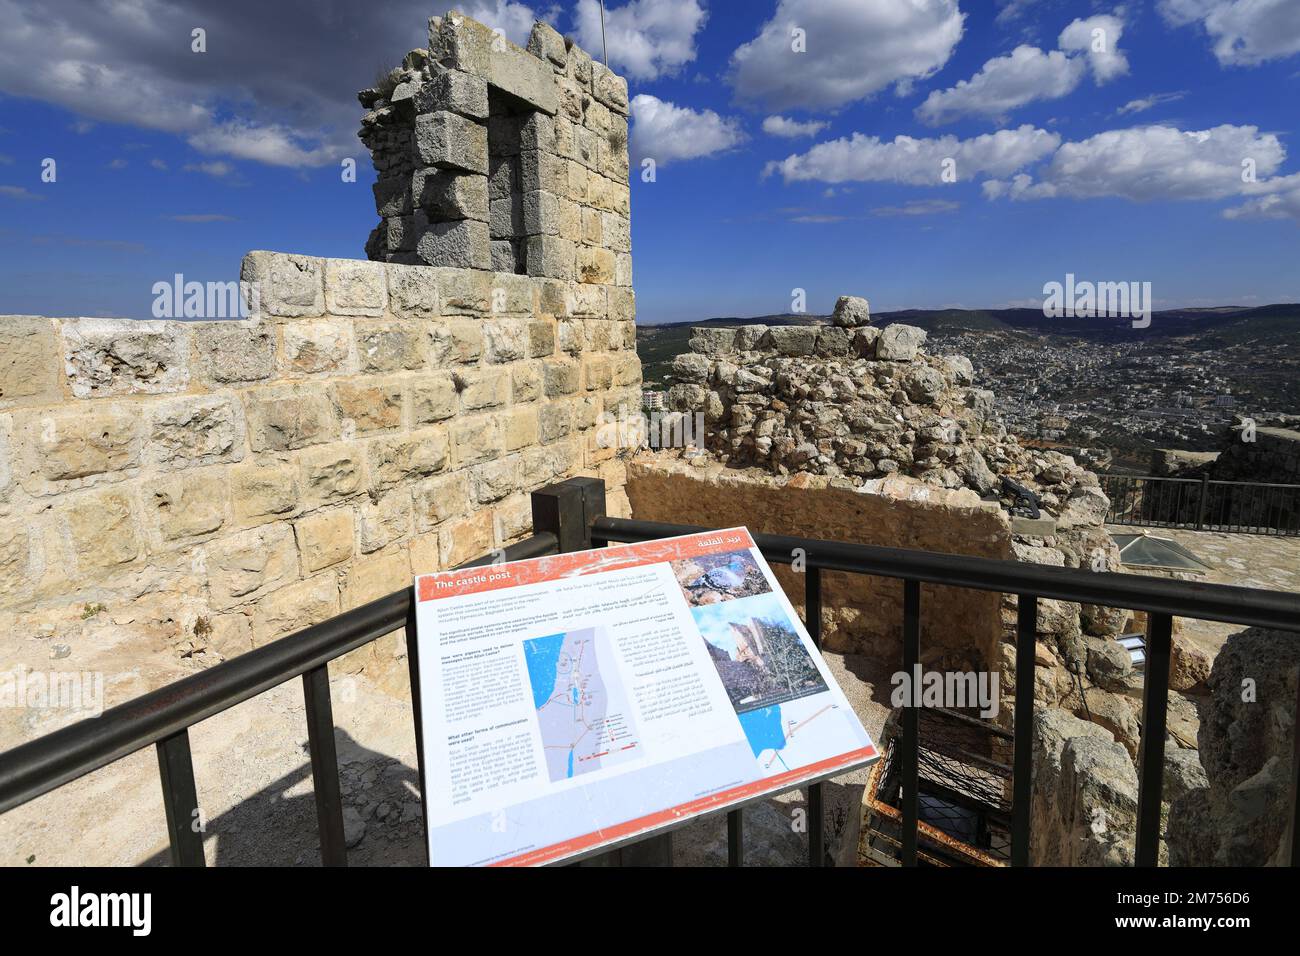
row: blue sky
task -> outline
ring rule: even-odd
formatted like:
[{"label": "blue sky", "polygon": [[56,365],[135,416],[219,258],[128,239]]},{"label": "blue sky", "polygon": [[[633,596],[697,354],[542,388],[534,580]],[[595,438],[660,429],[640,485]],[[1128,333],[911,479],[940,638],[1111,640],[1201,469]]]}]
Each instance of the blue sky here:
[{"label": "blue sky", "polygon": [[[634,161],[655,160],[653,182],[633,171],[632,224],[639,321],[656,322],[789,311],[794,288],[806,290],[809,311],[828,312],[838,294],[865,295],[876,309],[1040,305],[1043,285],[1072,273],[1084,280],[1151,281],[1156,307],[1300,301],[1300,147],[1294,142],[1300,98],[1299,0],[1133,0],[1123,5],[1071,0],[606,0],[611,62],[631,80]],[[199,281],[235,279],[243,253],[255,248],[356,258],[375,219],[368,157],[354,136],[362,112],[353,94],[425,38],[425,19],[445,6],[394,0],[342,5],[305,1],[0,0],[0,313],[149,316],[152,284],[178,273]],[[536,15],[600,54],[596,1],[472,0],[459,8],[522,41]],[[339,163],[348,156],[359,162],[358,182],[342,182]],[[194,28],[206,30],[206,53],[191,51]],[[56,161],[56,181],[41,181],[46,158]]]}]

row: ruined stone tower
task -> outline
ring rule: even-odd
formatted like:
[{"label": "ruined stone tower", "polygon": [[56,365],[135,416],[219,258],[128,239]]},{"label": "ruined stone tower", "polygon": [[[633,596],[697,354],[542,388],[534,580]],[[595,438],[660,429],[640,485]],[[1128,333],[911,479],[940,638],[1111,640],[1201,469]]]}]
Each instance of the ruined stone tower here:
[{"label": "ruined stone tower", "polygon": [[375,88],[362,91],[358,98],[367,109],[360,133],[379,174],[374,194],[380,221],[365,247],[373,260],[497,271],[596,285],[631,286],[626,82],[545,24],[536,23],[525,51],[499,33],[453,11],[429,21],[429,49],[414,50]]}]

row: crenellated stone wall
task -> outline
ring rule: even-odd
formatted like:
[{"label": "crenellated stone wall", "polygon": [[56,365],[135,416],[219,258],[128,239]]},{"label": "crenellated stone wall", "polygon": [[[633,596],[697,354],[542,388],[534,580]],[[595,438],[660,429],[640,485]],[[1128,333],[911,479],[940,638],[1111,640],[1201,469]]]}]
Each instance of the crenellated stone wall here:
[{"label": "crenellated stone wall", "polygon": [[[242,279],[257,293],[260,309],[248,320],[205,322],[0,317],[0,625],[7,667],[109,672],[108,704],[119,702],[175,676],[171,663],[206,664],[237,654],[400,588],[415,574],[452,566],[530,534],[529,491],[566,476],[596,475],[608,482],[611,514],[628,514],[619,450],[596,441],[598,416],[639,410],[641,373],[631,317],[606,285],[588,284],[575,296],[573,283],[511,274],[253,252],[244,261]],[[0,717],[0,749],[36,734],[41,714],[9,708]],[[395,640],[363,650],[351,666],[401,651]]]}]

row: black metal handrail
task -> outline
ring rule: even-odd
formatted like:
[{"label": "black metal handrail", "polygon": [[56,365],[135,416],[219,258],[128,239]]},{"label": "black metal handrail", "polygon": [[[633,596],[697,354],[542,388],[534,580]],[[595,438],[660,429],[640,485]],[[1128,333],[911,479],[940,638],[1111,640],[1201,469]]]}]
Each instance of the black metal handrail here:
[{"label": "black metal handrail", "polygon": [[1103,489],[1111,500],[1107,522],[1122,526],[1179,528],[1277,536],[1300,536],[1300,484],[1224,481],[1204,475],[1194,478],[1150,476],[1102,475],[1101,480]]},{"label": "black metal handrail", "polygon": [[[1021,563],[1014,561],[827,541],[772,534],[752,535],[767,560],[805,567],[805,619],[811,637],[820,644],[823,569],[899,579],[903,582],[902,671],[910,674],[920,659],[920,614],[922,582],[1017,595],[1017,620],[1011,864],[1029,864],[1030,800],[1032,777],[1032,720],[1038,601],[1043,598],[1148,612],[1138,775],[1138,804],[1135,863],[1140,866],[1157,865],[1172,632],[1174,616],[1300,632],[1300,597],[1285,593],[1224,585]],[[919,704],[904,707],[901,764],[903,865],[916,865],[919,828]],[[629,543],[713,530],[703,527],[605,517],[597,520],[591,532],[594,544]],[[1293,781],[1290,797],[1291,865],[1300,865],[1300,820],[1297,816],[1298,779]],[[1300,732],[1295,745],[1300,761]],[[810,792],[810,819],[815,804]],[[1300,689],[1296,717],[1300,722]]]}]

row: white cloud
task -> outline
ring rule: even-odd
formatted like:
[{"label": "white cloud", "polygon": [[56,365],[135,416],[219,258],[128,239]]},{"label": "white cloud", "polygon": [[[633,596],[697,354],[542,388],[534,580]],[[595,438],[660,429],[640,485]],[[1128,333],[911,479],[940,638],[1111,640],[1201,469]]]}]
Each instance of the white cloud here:
[{"label": "white cloud", "polygon": [[[633,0],[621,7],[606,6],[605,33],[611,65],[635,80],[651,80],[676,73],[696,57],[695,37],[708,16],[700,0]],[[599,60],[602,50],[599,0],[578,0],[575,15],[578,43]]]},{"label": "white cloud", "polygon": [[1245,185],[1242,190],[1247,195],[1258,194],[1240,206],[1227,209],[1223,214],[1227,219],[1293,219],[1300,223],[1300,173]]},{"label": "white cloud", "polygon": [[887,206],[877,207],[872,210],[873,215],[880,217],[904,217],[923,216],[952,213],[959,210],[961,204],[956,201],[940,199],[925,199],[910,201],[898,206]]},{"label": "white cloud", "polygon": [[1159,93],[1136,99],[1130,101],[1117,110],[1117,115],[1124,115],[1140,113],[1151,109],[1155,106],[1180,100],[1186,95],[1186,90],[1167,93]]},{"label": "white cloud", "polygon": [[1058,39],[1058,47],[1067,52],[1080,51],[1086,54],[1096,82],[1102,84],[1127,73],[1129,69],[1127,59],[1118,46],[1125,26],[1123,20],[1114,15],[1098,15],[1085,19],[1076,19],[1063,30]]},{"label": "white cloud", "polygon": [[698,111],[661,100],[649,94],[638,94],[630,102],[632,121],[630,144],[633,161],[638,162],[648,156],[661,166],[673,161],[699,158],[726,151],[744,142],[747,138],[737,120],[724,118],[710,110]]},{"label": "white cloud", "polygon": [[1007,176],[1051,154],[1061,144],[1059,135],[1025,125],[963,140],[951,135],[934,138],[916,138],[900,135],[889,141],[859,133],[817,145],[807,151],[768,164],[764,174],[780,173],[786,182],[812,180],[833,183],[852,181],[896,182],[917,185],[943,185],[945,170],[951,169],[957,181],[970,180],[980,175]]},{"label": "white cloud", "polygon": [[933,91],[915,111],[916,118],[928,125],[939,126],[970,115],[1003,120],[1012,110],[1035,101],[1058,99],[1074,91],[1090,68],[1096,82],[1100,84],[1128,71],[1128,63],[1118,44],[1123,31],[1123,21],[1116,16],[1100,15],[1085,19],[1076,19],[1061,32],[1058,42],[1060,49],[1046,52],[1034,46],[1021,44],[1009,54],[988,60],[974,76],[947,89]]},{"label": "white cloud", "polygon": [[320,146],[309,148],[304,145],[296,132],[280,125],[258,125],[245,121],[233,120],[191,135],[188,139],[189,144],[201,152],[212,154],[223,154],[273,165],[299,167],[318,166],[330,161],[334,154],[330,149]]},{"label": "white cloud", "polygon": [[[964,17],[955,0],[779,0],[775,15],[763,25],[757,37],[739,47],[732,55],[729,78],[741,101],[765,104],[773,110],[803,109],[820,110],[834,109],[865,98],[891,86],[905,92],[913,82],[929,77],[947,62],[963,32]],[[807,52],[793,51],[795,30],[803,31]]]},{"label": "white cloud", "polygon": [[217,160],[191,164],[187,164],[183,167],[186,172],[200,172],[218,178],[222,178],[233,172],[234,166],[224,161]]},{"label": "white cloud", "polygon": [[1300,52],[1300,5],[1293,0],[1160,0],[1159,9],[1166,21],[1175,26],[1199,23],[1212,39],[1214,55],[1222,65],[1256,65],[1268,60],[1283,58]]},{"label": "white cloud", "polygon": [[1077,87],[1087,69],[1081,58],[1072,58],[1060,51],[1045,53],[1036,47],[1020,45],[1008,55],[989,60],[970,80],[959,81],[953,88],[933,91],[915,111],[917,118],[929,125],[943,125],[966,115],[1001,117],[1018,107],[1036,100],[1054,99],[1067,95]]},{"label": "white cloud", "polygon": [[992,199],[1004,196],[1019,200],[1059,197],[1084,198],[1119,197],[1141,202],[1155,200],[1215,200],[1265,191],[1265,183],[1250,184],[1243,181],[1244,161],[1252,162],[1255,176],[1262,180],[1274,173],[1285,158],[1285,150],[1275,134],[1260,133],[1255,126],[1223,125],[1203,131],[1182,131],[1168,126],[1148,126],[1103,132],[1081,141],[1064,143],[1036,178],[1021,173],[1009,182],[985,182],[985,195]]},{"label": "white cloud", "polygon": [[766,117],[762,124],[762,129],[767,134],[783,138],[796,138],[815,135],[830,125],[827,121],[810,121],[802,122],[778,115]]},{"label": "white cloud", "polygon": [[8,185],[0,185],[0,196],[25,201],[42,201],[46,198],[41,195],[34,193],[24,187]]}]

